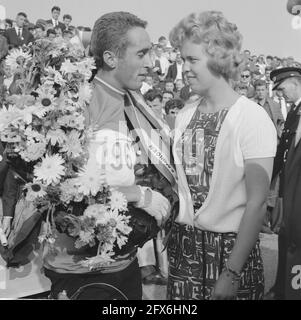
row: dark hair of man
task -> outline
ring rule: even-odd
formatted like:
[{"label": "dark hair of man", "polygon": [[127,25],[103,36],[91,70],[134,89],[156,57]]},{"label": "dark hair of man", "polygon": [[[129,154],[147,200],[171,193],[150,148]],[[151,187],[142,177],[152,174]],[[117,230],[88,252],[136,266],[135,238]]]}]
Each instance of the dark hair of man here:
[{"label": "dark hair of man", "polygon": [[105,51],[110,51],[117,55],[120,59],[124,54],[128,45],[127,32],[131,29],[137,27],[146,28],[147,22],[140,19],[136,16],[130,13],[126,12],[113,12],[104,15],[97,20],[94,25],[91,38],[91,51],[96,61],[97,67],[100,68],[104,66],[103,55]]},{"label": "dark hair of man", "polygon": [[184,102],[180,99],[172,99],[168,101],[167,101],[165,105],[165,111],[167,115],[169,114],[170,110],[175,109],[182,109],[184,106]]},{"label": "dark hair of man", "polygon": [[56,6],[54,6],[53,8],[52,6],[51,12],[55,11],[59,11],[60,12],[61,11],[60,7]]},{"label": "dark hair of man", "polygon": [[148,101],[152,102],[153,101],[157,98],[162,102],[163,97],[162,96],[161,92],[155,89],[151,89],[147,91],[144,95],[145,100]]},{"label": "dark hair of man", "polygon": [[267,87],[267,85],[266,81],[262,80],[257,80],[256,82],[255,80],[254,87],[256,91],[257,87],[261,87],[262,86]]},{"label": "dark hair of man", "polygon": [[56,33],[54,29],[48,29],[46,33],[46,34],[48,38],[50,34],[52,34],[56,35]]},{"label": "dark hair of man", "polygon": [[22,12],[20,12],[16,15],[19,16],[23,16],[26,20],[27,16],[26,13]]},{"label": "dark hair of man", "polygon": [[269,55],[265,58],[268,59],[273,60],[273,57],[270,55]]},{"label": "dark hair of man", "polygon": [[72,20],[72,16],[70,14],[66,14],[63,16],[63,20],[66,19]]},{"label": "dark hair of man", "polygon": [[7,18],[5,19],[5,23],[9,24],[10,28],[11,26],[12,28],[13,22],[11,19]]}]

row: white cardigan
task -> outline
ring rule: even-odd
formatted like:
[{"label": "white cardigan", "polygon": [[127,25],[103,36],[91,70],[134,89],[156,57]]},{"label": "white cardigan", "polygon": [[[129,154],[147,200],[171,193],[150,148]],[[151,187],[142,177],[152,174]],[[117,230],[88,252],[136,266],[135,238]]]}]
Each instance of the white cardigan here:
[{"label": "white cardigan", "polygon": [[277,134],[273,124],[265,110],[254,102],[244,97],[240,97],[234,105],[230,108],[222,125],[217,141],[215,153],[213,174],[208,195],[202,207],[195,213],[193,207],[190,191],[187,182],[185,173],[182,166],[182,155],[176,152],[176,146],[195,112],[198,105],[199,101],[193,103],[185,106],[179,113],[176,119],[175,128],[175,136],[173,150],[178,177],[179,188],[180,210],[177,220],[178,223],[191,225],[204,230],[223,233],[228,232],[237,232],[246,207],[247,199],[244,168],[244,160],[250,159],[261,158],[274,157],[276,152],[277,144]]}]

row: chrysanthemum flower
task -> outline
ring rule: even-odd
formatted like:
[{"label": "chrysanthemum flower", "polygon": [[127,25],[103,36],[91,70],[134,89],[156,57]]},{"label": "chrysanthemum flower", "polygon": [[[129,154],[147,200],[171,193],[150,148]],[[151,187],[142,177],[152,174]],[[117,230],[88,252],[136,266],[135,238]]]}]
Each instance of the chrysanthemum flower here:
[{"label": "chrysanthemum flower", "polygon": [[66,180],[60,184],[60,189],[61,191],[60,198],[62,202],[68,203],[72,200],[74,199],[74,198],[78,193],[75,179],[68,179]]},{"label": "chrysanthemum flower", "polygon": [[52,146],[53,146],[57,144],[62,145],[66,139],[66,136],[64,131],[60,129],[55,129],[57,130],[49,130],[47,133],[46,138],[48,142],[49,140]]},{"label": "chrysanthemum flower", "polygon": [[92,204],[94,205],[89,205],[84,212],[84,216],[91,218],[94,218],[96,221],[101,218],[104,217],[105,213],[107,213],[107,208],[105,205],[101,204]]},{"label": "chrysanthemum flower", "polygon": [[68,156],[73,157],[77,157],[81,154],[82,150],[82,148],[80,138],[80,133],[75,130],[72,130],[69,134],[65,136],[65,140],[62,145],[61,152],[66,152]]},{"label": "chrysanthemum flower", "polygon": [[115,190],[113,191],[112,192],[110,198],[109,196],[110,202],[111,210],[116,211],[114,210],[121,211],[127,211],[127,200],[123,193],[122,193]]},{"label": "chrysanthemum flower", "polygon": [[26,149],[20,152],[21,157],[26,161],[35,161],[42,157],[46,151],[46,143],[42,141],[43,142],[31,143],[26,146]]},{"label": "chrysanthemum flower", "polygon": [[51,156],[47,155],[43,158],[41,163],[40,164],[35,166],[34,171],[34,175],[37,179],[42,181],[48,185],[50,184],[54,184],[58,183],[62,176],[64,175],[65,169],[63,165],[64,164],[64,160],[58,155],[56,154]]},{"label": "chrysanthemum flower", "polygon": [[88,162],[83,169],[84,170],[81,170],[77,179],[78,187],[79,185],[78,191],[88,196],[89,195],[95,196],[98,192],[102,190],[103,185],[105,182],[105,175],[103,171],[96,165],[91,161],[88,161]]}]

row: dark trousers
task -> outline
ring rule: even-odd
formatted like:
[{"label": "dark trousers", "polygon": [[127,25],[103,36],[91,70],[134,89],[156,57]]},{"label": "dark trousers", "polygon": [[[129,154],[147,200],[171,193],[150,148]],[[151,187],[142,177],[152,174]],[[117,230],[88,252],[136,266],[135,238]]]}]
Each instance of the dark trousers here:
[{"label": "dark trousers", "polygon": [[125,296],[129,300],[142,300],[142,289],[141,274],[139,268],[137,258],[127,268],[121,271],[112,273],[104,273],[68,274],[58,273],[48,269],[44,269],[45,275],[51,280],[51,297],[57,299],[59,293],[65,291],[68,297],[72,299],[87,300],[124,300]]}]

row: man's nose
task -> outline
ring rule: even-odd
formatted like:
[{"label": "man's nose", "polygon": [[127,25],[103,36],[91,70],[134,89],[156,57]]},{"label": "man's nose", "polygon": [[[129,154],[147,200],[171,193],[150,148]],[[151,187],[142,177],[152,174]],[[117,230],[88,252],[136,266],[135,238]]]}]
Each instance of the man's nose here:
[{"label": "man's nose", "polygon": [[149,53],[148,52],[145,56],[144,63],[144,67],[147,68],[153,68],[153,63],[152,61]]}]

